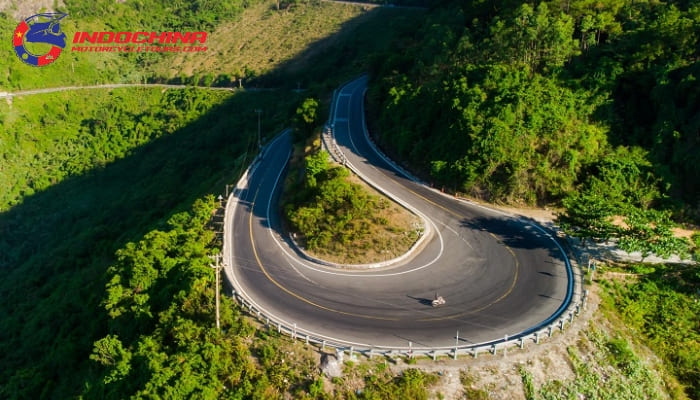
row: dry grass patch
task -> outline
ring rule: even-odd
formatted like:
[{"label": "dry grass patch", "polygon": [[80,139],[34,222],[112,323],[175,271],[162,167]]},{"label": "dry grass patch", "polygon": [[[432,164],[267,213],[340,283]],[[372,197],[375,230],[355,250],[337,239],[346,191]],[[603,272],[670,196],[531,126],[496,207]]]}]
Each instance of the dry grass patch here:
[{"label": "dry grass patch", "polygon": [[346,179],[354,184],[360,185],[364,191],[378,198],[380,206],[375,209],[372,220],[370,218],[368,232],[356,240],[341,246],[335,246],[331,249],[322,249],[307,251],[312,255],[331,262],[343,264],[363,264],[387,261],[405,254],[418,239],[423,230],[423,224],[418,217],[398,204],[389,199],[353,174]]},{"label": "dry grass patch", "polygon": [[[207,52],[195,53],[179,53],[171,60],[158,66],[157,75],[173,78],[182,75],[188,76],[205,73],[214,74],[229,74],[233,78],[259,76],[279,67],[293,59],[295,68],[303,68],[310,57],[326,48],[333,46],[337,42],[332,39],[323,40],[340,31],[342,27],[349,23],[354,26],[362,22],[353,20],[365,12],[366,7],[355,5],[321,2],[301,3],[285,10],[276,11],[275,2],[253,3],[234,21],[223,23],[207,37]],[[312,44],[314,51],[307,51]]]}]

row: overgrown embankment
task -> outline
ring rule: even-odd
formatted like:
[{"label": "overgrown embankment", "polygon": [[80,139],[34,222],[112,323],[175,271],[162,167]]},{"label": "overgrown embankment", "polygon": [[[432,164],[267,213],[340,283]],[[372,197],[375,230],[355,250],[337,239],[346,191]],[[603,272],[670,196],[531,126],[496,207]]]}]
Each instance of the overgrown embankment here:
[{"label": "overgrown embankment", "polygon": [[649,265],[639,264],[624,268],[630,279],[606,280],[602,282],[606,295],[604,299],[604,311],[617,313],[630,331],[630,341],[639,341],[649,346],[663,361],[668,371],[680,381],[683,387],[667,385],[679,393],[682,389],[691,398],[700,399],[700,270],[697,265]]},{"label": "overgrown embankment", "polygon": [[328,261],[347,264],[363,264],[388,260],[404,254],[415,243],[422,231],[421,224],[417,217],[362,183],[344,167],[331,163],[325,151],[317,151],[304,158],[304,168],[297,174],[292,173],[286,192],[285,216],[293,232],[298,234],[297,239],[310,253]]}]

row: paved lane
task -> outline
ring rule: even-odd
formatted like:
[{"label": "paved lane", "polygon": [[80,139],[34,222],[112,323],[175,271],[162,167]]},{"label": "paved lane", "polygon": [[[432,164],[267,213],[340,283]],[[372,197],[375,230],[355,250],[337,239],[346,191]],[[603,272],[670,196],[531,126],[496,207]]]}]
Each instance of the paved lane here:
[{"label": "paved lane", "polygon": [[[456,331],[463,345],[494,341],[532,329],[555,315],[568,302],[571,280],[563,255],[554,241],[540,228],[484,207],[454,200],[405,177],[374,151],[365,138],[363,102],[366,79],[360,79],[345,86],[339,93],[335,115],[335,133],[338,144],[350,163],[371,182],[410,205],[427,219],[433,231],[418,254],[399,266],[369,271],[353,271],[327,268],[300,259],[286,242],[280,224],[278,209],[279,190],[291,149],[291,134],[286,133],[269,145],[263,159],[249,178],[247,187],[241,195],[229,230],[233,245],[232,270],[236,288],[247,298],[271,315],[291,326],[295,323],[299,331],[362,347],[406,347],[409,341],[415,347],[454,347]],[[446,306],[434,308],[428,304],[436,292],[446,299]]]}]

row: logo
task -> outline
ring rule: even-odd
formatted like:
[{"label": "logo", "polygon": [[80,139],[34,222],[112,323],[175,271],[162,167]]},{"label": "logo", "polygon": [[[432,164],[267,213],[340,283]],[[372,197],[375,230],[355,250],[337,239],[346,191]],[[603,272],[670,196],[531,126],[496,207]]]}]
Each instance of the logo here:
[{"label": "logo", "polygon": [[[140,31],[136,32],[124,31],[114,32],[104,31],[102,32],[78,32],[74,34],[71,51],[78,52],[201,52],[206,51],[207,32],[150,32]],[[98,44],[95,46],[76,46],[80,44]]]},{"label": "logo", "polygon": [[[41,67],[52,63],[58,58],[66,44],[66,35],[61,31],[60,20],[68,15],[64,13],[42,13],[31,16],[20,23],[14,31],[13,40],[13,44],[16,53],[20,60],[29,65]],[[48,49],[42,56],[40,51]],[[29,50],[26,48],[29,44]]]}]

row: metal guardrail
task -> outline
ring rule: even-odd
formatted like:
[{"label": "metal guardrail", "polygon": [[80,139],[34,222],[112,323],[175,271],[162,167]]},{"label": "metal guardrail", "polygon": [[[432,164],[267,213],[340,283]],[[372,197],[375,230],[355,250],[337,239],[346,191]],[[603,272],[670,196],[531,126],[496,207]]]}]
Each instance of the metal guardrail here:
[{"label": "metal guardrail", "polygon": [[[578,267],[575,271],[564,250],[555,238],[542,228],[530,223],[530,224],[543,232],[555,242],[564,255],[569,279],[569,287],[567,291],[567,299],[555,313],[540,324],[521,332],[496,340],[475,344],[459,345],[458,331],[455,337],[455,346],[429,347],[414,347],[411,342],[407,342],[407,346],[378,346],[366,343],[356,343],[326,336],[312,332],[299,326],[292,321],[288,321],[275,315],[259,306],[246,295],[244,288],[239,287],[230,265],[226,265],[225,276],[233,289],[232,294],[245,312],[254,317],[270,329],[275,329],[278,333],[290,336],[293,340],[299,340],[309,344],[319,346],[322,351],[327,347],[342,351],[347,351],[351,357],[355,354],[360,354],[370,358],[377,356],[392,358],[406,357],[411,358],[421,356],[435,360],[439,357],[449,357],[456,359],[460,356],[470,356],[476,358],[481,354],[502,352],[505,356],[509,348],[524,348],[529,343],[539,344],[542,340],[550,337],[557,331],[563,331],[566,326],[572,324],[574,317],[578,316],[586,305],[588,291],[583,289],[582,270]],[[223,248],[224,260],[232,260],[232,234],[226,230],[231,224],[239,198],[247,185],[248,177],[253,174],[262,156],[268,149],[263,149],[243,174],[227,201],[225,215]],[[338,91],[334,91],[329,122],[331,137]],[[334,140],[331,145],[337,146]]]},{"label": "metal guardrail", "polygon": [[[556,331],[563,331],[566,326],[572,324],[574,317],[578,315],[585,306],[586,297],[584,293],[581,303],[577,303],[569,313],[550,324],[526,335],[517,335],[499,340],[478,344],[435,347],[413,347],[409,341],[407,346],[377,346],[369,344],[347,342],[306,331],[295,324],[287,322],[271,316],[238,294],[236,298],[244,311],[256,318],[268,328],[275,330],[279,333],[304,342],[308,344],[319,346],[321,350],[332,348],[342,351],[347,351],[351,357],[355,354],[361,354],[369,358],[380,356],[391,358],[397,358],[401,357],[412,358],[421,356],[431,358],[435,360],[439,357],[448,357],[456,359],[460,356],[470,356],[476,359],[479,354],[495,354],[499,352],[505,354],[509,348],[515,348],[524,349],[528,343],[539,344],[541,340],[551,337]],[[456,343],[460,339],[456,337]]]}]

